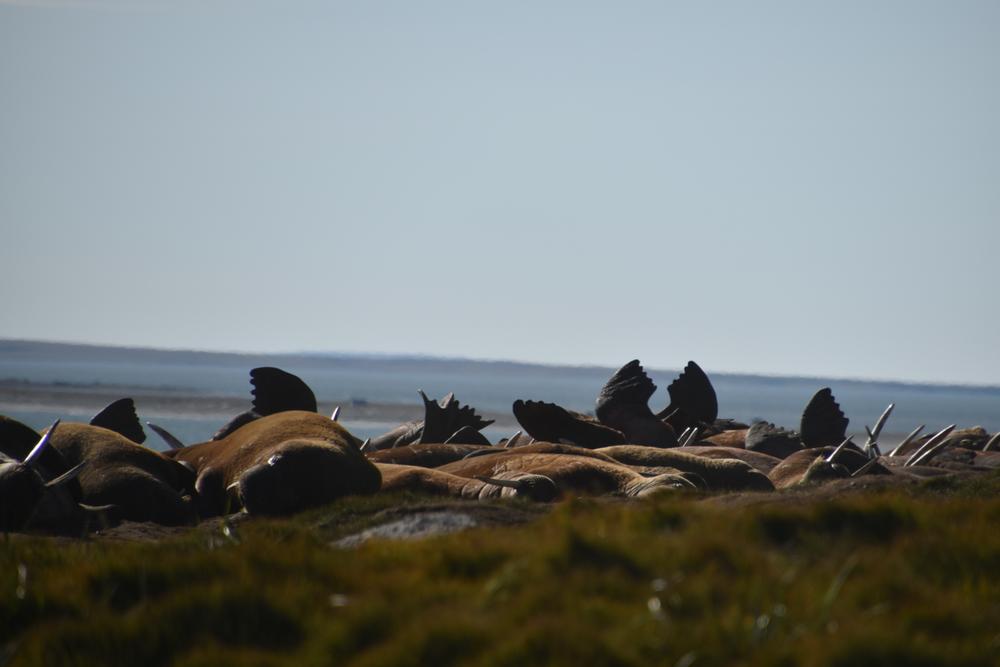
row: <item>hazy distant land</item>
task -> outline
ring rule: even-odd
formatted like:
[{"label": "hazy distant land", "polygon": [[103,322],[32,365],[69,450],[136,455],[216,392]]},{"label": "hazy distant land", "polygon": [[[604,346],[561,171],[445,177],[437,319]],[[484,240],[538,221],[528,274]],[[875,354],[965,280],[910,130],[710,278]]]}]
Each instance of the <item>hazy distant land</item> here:
[{"label": "hazy distant land", "polygon": [[[341,404],[344,423],[366,438],[401,422],[422,417],[422,405],[415,391],[422,388],[433,398],[451,391],[495,423],[486,434],[497,438],[518,428],[509,408],[515,397],[551,401],[579,411],[591,411],[599,389],[616,368],[596,366],[552,366],[515,362],[427,357],[328,353],[250,354],[103,346],[0,339],[0,412],[23,420],[37,428],[57,417],[84,419],[117,398],[134,397],[142,419],[159,421],[187,441],[202,439],[235,414],[250,407],[249,368],[275,365],[300,375],[313,389],[324,413]],[[944,385],[806,377],[779,377],[722,373],[706,367],[719,395],[720,415],[747,421],[761,418],[795,429],[802,408],[815,389],[830,385],[851,423],[850,432],[863,434],[863,423],[871,424],[890,401],[898,405],[886,434],[903,434],[921,422],[932,428],[950,423],[1000,430],[1000,387]],[[667,403],[666,388],[680,369],[646,369],[659,387],[650,404],[659,408]],[[688,360],[680,356],[679,367]]]}]

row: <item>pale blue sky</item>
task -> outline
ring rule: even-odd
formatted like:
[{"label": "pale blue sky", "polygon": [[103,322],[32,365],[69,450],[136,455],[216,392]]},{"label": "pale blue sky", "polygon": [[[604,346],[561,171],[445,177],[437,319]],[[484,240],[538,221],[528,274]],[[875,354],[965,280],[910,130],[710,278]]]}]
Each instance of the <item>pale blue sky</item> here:
[{"label": "pale blue sky", "polygon": [[0,336],[218,350],[391,352],[615,366],[637,356],[648,366],[670,368],[694,358],[710,372],[730,371],[1000,384],[1000,276],[1000,2],[410,2],[293,2],[0,0]]}]

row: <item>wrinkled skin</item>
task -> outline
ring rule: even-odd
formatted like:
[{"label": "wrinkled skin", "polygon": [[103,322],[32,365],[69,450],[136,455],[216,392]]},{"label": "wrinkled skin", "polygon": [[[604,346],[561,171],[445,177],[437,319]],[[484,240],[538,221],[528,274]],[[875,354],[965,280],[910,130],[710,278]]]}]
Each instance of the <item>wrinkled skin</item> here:
[{"label": "wrinkled skin", "polygon": [[666,449],[634,445],[622,445],[602,448],[596,451],[607,455],[622,464],[647,468],[660,468],[667,467],[698,476],[712,490],[773,490],[774,486],[766,476],[746,462],[736,459],[716,459],[699,456],[688,452],[683,448]]},{"label": "wrinkled skin", "polygon": [[502,449],[490,446],[463,444],[413,444],[405,446],[375,451],[367,454],[367,458],[373,462],[386,463],[432,468],[461,459],[474,452],[504,451]]},{"label": "wrinkled skin", "polygon": [[[832,454],[836,448],[832,447],[812,448],[793,453],[772,469],[768,475],[776,488],[781,489],[800,484],[850,476],[869,461],[868,457],[856,449],[845,447],[837,457],[833,464],[825,462],[825,458]],[[880,463],[872,467],[867,474],[892,474],[889,470]]]},{"label": "wrinkled skin", "polygon": [[178,525],[192,523],[196,517],[190,497],[194,484],[194,476],[188,468],[160,454],[135,443],[116,432],[88,424],[64,423],[53,434],[50,444],[70,466],[85,462],[78,478],[83,494],[83,502],[89,505],[114,505],[113,518],[135,521],[150,521],[166,525]]},{"label": "wrinkled skin", "polygon": [[513,473],[528,473],[548,477],[554,482],[562,495],[600,496],[610,494],[632,497],[644,496],[662,491],[694,488],[693,484],[678,472],[660,474],[654,477],[646,477],[627,466],[597,457],[569,454],[523,452],[521,448],[514,448],[510,453],[466,459],[448,464],[436,469],[466,478],[485,477],[496,477]]},{"label": "wrinkled skin", "polygon": [[379,462],[377,466],[382,476],[382,492],[411,491],[435,495],[471,499],[486,499],[506,497],[518,497],[540,502],[548,502],[558,499],[559,489],[552,480],[541,475],[518,472],[510,472],[500,473],[497,478],[516,484],[518,488],[491,483],[483,480],[466,478],[436,469]]},{"label": "wrinkled skin", "polygon": [[251,421],[222,439],[194,445],[171,453],[175,459],[191,465],[197,473],[197,487],[203,515],[219,514],[242,507],[253,514],[286,514],[329,502],[345,495],[376,493],[382,481],[377,468],[360,453],[360,441],[338,423],[323,415],[304,411],[285,411]]}]

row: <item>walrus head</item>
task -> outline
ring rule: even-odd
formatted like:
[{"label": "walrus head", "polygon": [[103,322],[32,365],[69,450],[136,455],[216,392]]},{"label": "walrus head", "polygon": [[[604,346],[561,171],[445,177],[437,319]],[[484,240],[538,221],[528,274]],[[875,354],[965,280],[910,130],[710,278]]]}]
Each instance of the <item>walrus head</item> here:
[{"label": "walrus head", "polygon": [[381,485],[381,476],[376,467],[364,457],[354,442],[334,443],[325,440],[298,439],[285,442],[265,460],[247,469],[229,489],[248,513],[281,515],[324,504],[346,495],[376,493]]},{"label": "walrus head", "polygon": [[57,420],[40,439],[22,462],[0,453],[0,529],[4,532],[20,530],[29,522],[46,494],[55,492],[61,486],[75,479],[83,467],[82,463],[53,479],[46,481],[39,463],[59,423]]}]

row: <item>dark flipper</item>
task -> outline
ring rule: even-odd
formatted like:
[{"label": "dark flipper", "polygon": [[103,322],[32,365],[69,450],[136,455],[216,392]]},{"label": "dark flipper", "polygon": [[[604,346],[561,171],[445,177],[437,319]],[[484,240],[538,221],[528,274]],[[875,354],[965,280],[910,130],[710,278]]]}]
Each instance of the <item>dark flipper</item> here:
[{"label": "dark flipper", "polygon": [[298,410],[312,412],[317,412],[317,402],[314,394],[307,384],[295,375],[274,367],[260,367],[250,370],[253,397],[253,411],[262,417],[285,411]]},{"label": "dark flipper", "polygon": [[667,388],[671,400],[669,405],[655,416],[666,421],[678,432],[686,428],[699,426],[703,424],[712,424],[718,416],[718,404],[715,390],[706,374],[694,361],[689,361],[684,370]]},{"label": "dark flipper", "polygon": [[834,399],[830,388],[823,388],[816,392],[803,411],[800,426],[800,437],[803,444],[808,448],[838,445],[845,439],[847,427],[849,422]]},{"label": "dark flipper", "polygon": [[144,443],[146,435],[137,416],[132,398],[122,398],[110,404],[89,421],[91,425],[112,430],[137,443]]},{"label": "dark flipper", "polygon": [[239,414],[224,425],[212,436],[211,440],[221,440],[244,425],[260,418],[262,416],[251,410]]},{"label": "dark flipper", "polygon": [[745,437],[745,449],[747,450],[759,452],[783,459],[795,452],[804,449],[797,434],[778,427],[771,423],[761,421],[753,424],[748,430]]},{"label": "dark flipper", "polygon": [[393,448],[406,446],[417,443],[420,439],[423,432],[423,422],[415,420],[399,425],[386,433],[375,437],[370,440],[369,447],[371,451],[376,451]]},{"label": "dark flipper", "polygon": [[638,360],[632,360],[616,372],[607,382],[602,389],[597,399],[596,406],[596,415],[601,422],[613,427],[614,413],[617,407],[626,404],[648,406],[649,400],[657,388],[654,383],[644,371]]},{"label": "dark flipper", "polygon": [[616,444],[623,444],[625,440],[621,432],[605,426],[573,417],[570,413],[560,406],[550,403],[516,400],[513,405],[513,413],[525,432],[537,440],[554,443],[567,442],[583,447],[592,448]]},{"label": "dark flipper", "polygon": [[648,401],[657,388],[637,360],[633,360],[616,372],[603,388],[597,400],[596,413],[601,423],[622,433],[626,441],[630,443],[661,447],[671,447],[677,445],[676,435],[671,427],[664,423],[653,414],[648,405]]},{"label": "dark flipper", "polygon": [[439,402],[431,401],[421,390],[420,394],[424,402],[425,414],[422,434],[419,441],[423,444],[432,443],[442,443],[458,431],[465,427],[469,427],[477,431],[493,423],[493,420],[486,420],[476,414],[474,408],[467,406],[462,406],[451,392]]},{"label": "dark flipper", "polygon": [[445,444],[457,444],[480,445],[490,446],[492,443],[477,429],[471,426],[463,426],[450,436],[445,442]]}]

